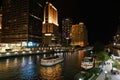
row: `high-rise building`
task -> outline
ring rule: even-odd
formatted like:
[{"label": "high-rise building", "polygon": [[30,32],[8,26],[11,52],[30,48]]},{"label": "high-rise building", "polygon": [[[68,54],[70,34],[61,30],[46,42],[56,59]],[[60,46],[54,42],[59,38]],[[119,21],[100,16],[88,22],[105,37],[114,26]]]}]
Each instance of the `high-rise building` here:
[{"label": "high-rise building", "polygon": [[1,41],[1,35],[2,31],[1,33],[2,25],[2,8],[0,8],[0,43]]},{"label": "high-rise building", "polygon": [[2,30],[2,42],[5,43],[21,43],[23,47],[24,46],[36,46],[36,43],[40,43],[41,41],[42,31],[41,33],[42,29],[43,16],[44,6],[44,1],[40,0],[3,0],[3,18],[2,25],[3,23]]},{"label": "high-rise building", "polygon": [[116,32],[113,38],[115,46],[116,45],[120,45],[120,15],[118,18],[118,24]]},{"label": "high-rise building", "polygon": [[56,8],[49,2],[46,2],[46,4],[44,8],[44,19],[43,24],[48,23],[52,23],[58,26],[58,12]]},{"label": "high-rise building", "polygon": [[62,44],[67,45],[69,45],[70,41],[71,40],[70,35],[72,24],[72,19],[70,18],[65,18],[63,19],[62,20]]},{"label": "high-rise building", "polygon": [[0,29],[2,29],[2,7],[0,10]]},{"label": "high-rise building", "polygon": [[88,40],[87,31],[86,27],[83,22],[81,22],[78,24],[72,25],[71,36],[71,45],[77,45],[82,46],[82,47],[87,45],[88,44]]},{"label": "high-rise building", "polygon": [[59,39],[58,40],[59,36],[59,32],[58,21],[58,12],[56,8],[49,2],[46,2],[46,4],[44,8],[44,18],[42,30],[43,36],[43,44],[48,45],[50,45],[54,43],[56,44]]}]

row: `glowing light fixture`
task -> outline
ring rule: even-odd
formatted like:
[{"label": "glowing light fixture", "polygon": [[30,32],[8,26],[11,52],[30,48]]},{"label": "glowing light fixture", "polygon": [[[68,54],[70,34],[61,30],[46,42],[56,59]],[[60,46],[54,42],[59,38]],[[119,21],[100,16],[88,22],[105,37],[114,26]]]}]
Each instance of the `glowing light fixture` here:
[{"label": "glowing light fixture", "polygon": [[27,46],[27,42],[22,42],[22,46]]},{"label": "glowing light fixture", "polygon": [[29,42],[28,44],[29,48],[31,46],[33,46],[33,42]]},{"label": "glowing light fixture", "polygon": [[53,34],[49,33],[46,33],[45,36],[51,36]]}]

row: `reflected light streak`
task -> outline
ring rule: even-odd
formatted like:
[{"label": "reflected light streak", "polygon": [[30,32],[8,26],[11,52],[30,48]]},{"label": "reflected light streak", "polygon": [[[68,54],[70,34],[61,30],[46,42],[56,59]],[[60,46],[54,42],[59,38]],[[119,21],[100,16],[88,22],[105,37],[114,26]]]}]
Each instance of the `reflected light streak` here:
[{"label": "reflected light streak", "polygon": [[25,57],[22,57],[22,66],[26,65],[25,64]]},{"label": "reflected light streak", "polygon": [[6,59],[6,66],[10,65],[9,64],[9,59]]},{"label": "reflected light streak", "polygon": [[43,56],[45,59],[46,55],[46,54],[44,54]]},{"label": "reflected light streak", "polygon": [[5,71],[6,69],[6,63],[2,62],[0,62],[0,71]]},{"label": "reflected light streak", "polygon": [[37,54],[37,60],[39,61],[40,58]]},{"label": "reflected light streak", "polygon": [[53,55],[56,56],[56,53]]},{"label": "reflected light streak", "polygon": [[40,71],[42,79],[45,80],[62,80],[62,78],[61,74],[62,68],[60,64],[50,67],[41,67]]},{"label": "reflected light streak", "polygon": [[32,60],[30,55],[28,64],[32,64]]},{"label": "reflected light streak", "polygon": [[80,62],[79,64],[78,62],[78,67],[80,65],[81,67],[81,62],[84,57],[84,52],[85,54],[84,50],[80,50],[78,53],[78,59]]},{"label": "reflected light streak", "polygon": [[14,59],[14,64],[17,65],[17,58]]},{"label": "reflected light streak", "polygon": [[40,62],[40,56],[37,55],[37,62]]}]

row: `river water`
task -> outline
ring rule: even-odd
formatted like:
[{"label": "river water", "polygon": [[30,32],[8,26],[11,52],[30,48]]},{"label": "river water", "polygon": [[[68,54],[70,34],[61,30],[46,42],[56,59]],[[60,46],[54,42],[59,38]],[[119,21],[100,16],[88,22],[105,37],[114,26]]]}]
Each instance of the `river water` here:
[{"label": "river water", "polygon": [[80,68],[81,60],[83,56],[82,54],[85,52],[82,51],[78,51],[80,52],[68,52],[62,53],[64,58],[64,61],[63,62],[53,66],[49,67],[45,67],[40,65],[40,59],[44,56],[42,55],[27,56],[21,57],[16,57],[4,59],[0,59],[0,80],[74,80],[75,75],[80,72]]}]

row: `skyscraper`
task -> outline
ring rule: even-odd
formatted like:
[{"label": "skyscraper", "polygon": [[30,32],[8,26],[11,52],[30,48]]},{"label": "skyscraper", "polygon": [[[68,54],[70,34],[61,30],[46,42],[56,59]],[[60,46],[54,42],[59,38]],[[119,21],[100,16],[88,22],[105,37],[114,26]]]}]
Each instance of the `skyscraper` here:
[{"label": "skyscraper", "polygon": [[72,40],[71,45],[77,45],[82,46],[82,47],[87,45],[88,43],[87,29],[86,28],[83,22],[81,22],[78,24],[72,25],[71,36],[71,42]]},{"label": "skyscraper", "polygon": [[1,41],[1,35],[2,23],[2,8],[0,8],[0,43]]},{"label": "skyscraper", "polygon": [[41,38],[42,32],[41,33],[42,27],[43,17],[44,1],[40,0],[3,0],[3,20],[2,24],[3,22],[2,33],[2,42],[7,43],[21,43],[23,47],[24,46],[34,46],[37,44],[35,43],[39,43],[41,42]]},{"label": "skyscraper", "polygon": [[46,2],[46,4],[44,8],[44,18],[42,30],[43,36],[43,44],[47,45],[51,45],[53,43],[55,43],[55,45],[58,40],[59,33],[58,20],[58,11],[57,10],[50,2]]},{"label": "skyscraper", "polygon": [[115,44],[117,45],[120,44],[120,15],[118,18],[118,24],[117,29],[115,35],[113,39]]},{"label": "skyscraper", "polygon": [[2,29],[2,7],[0,10],[0,29]]},{"label": "skyscraper", "polygon": [[65,45],[69,45],[70,41],[71,40],[70,35],[72,24],[72,19],[70,18],[65,18],[63,19],[62,20],[62,43]]}]

